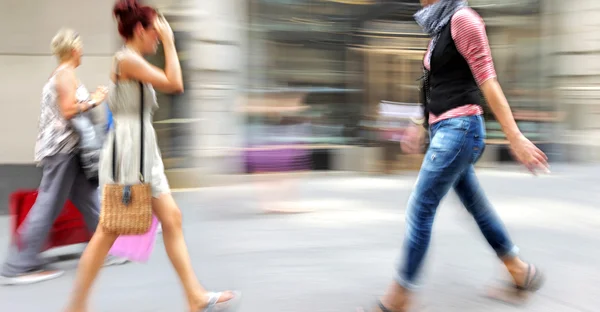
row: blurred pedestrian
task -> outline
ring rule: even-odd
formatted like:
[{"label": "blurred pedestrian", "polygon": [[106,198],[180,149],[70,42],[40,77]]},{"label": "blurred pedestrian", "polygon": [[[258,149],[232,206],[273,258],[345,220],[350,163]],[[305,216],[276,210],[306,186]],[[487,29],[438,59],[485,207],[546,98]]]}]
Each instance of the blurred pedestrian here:
[{"label": "blurred pedestrian", "polygon": [[[70,119],[97,106],[106,96],[106,88],[100,87],[90,95],[83,84],[77,78],[75,69],[80,66],[83,53],[83,45],[81,37],[73,29],[60,29],[51,42],[52,53],[58,58],[59,64],[43,87],[38,133],[35,150],[35,160],[42,169],[42,177],[36,201],[16,234],[16,238],[10,247],[9,254],[0,274],[0,283],[7,285],[19,285],[35,283],[55,278],[63,274],[63,271],[46,269],[44,261],[40,259],[39,254],[47,241],[52,226],[69,198],[82,214],[88,228],[92,232],[96,229],[99,219],[99,204],[97,192],[98,184],[86,178],[79,156],[79,136],[70,124]],[[106,264],[118,264],[118,259],[108,257]]]},{"label": "blurred pedestrian", "polygon": [[[221,311],[231,306],[240,296],[232,291],[214,293],[206,291],[199,282],[194,272],[183,234],[181,212],[171,195],[152,122],[153,111],[158,108],[154,87],[170,94],[184,91],[180,64],[175,46],[173,31],[165,19],[152,8],[141,4],[134,0],[120,0],[115,4],[113,12],[118,22],[118,29],[125,42],[125,47],[116,53],[111,71],[111,84],[108,103],[112,112],[114,125],[109,134],[103,152],[100,168],[100,185],[114,183],[137,184],[140,178],[140,155],[144,160],[141,170],[145,181],[151,185],[152,193],[152,210],[163,226],[163,239],[167,253],[185,291],[187,297],[189,311],[204,311],[217,306]],[[105,257],[118,237],[118,235],[107,232],[100,225],[83,254],[78,269],[72,295],[66,311],[73,312],[88,311],[88,301],[91,287],[97,276],[102,264],[101,259]],[[156,53],[160,41],[164,49],[165,69],[158,68],[147,61],[143,56]],[[143,142],[140,138],[142,126],[144,130]],[[140,122],[140,109],[144,112]],[[115,143],[116,151],[112,148]]]},{"label": "blurred pedestrian", "polygon": [[[408,311],[412,291],[415,287],[430,241],[433,222],[439,203],[452,187],[466,208],[471,213],[484,236],[512,277],[514,289],[520,293],[537,291],[542,285],[542,274],[536,266],[525,262],[518,256],[518,249],[512,241],[481,187],[475,174],[474,165],[481,155],[485,147],[485,130],[483,118],[481,92],[501,125],[516,159],[534,172],[538,170],[548,171],[547,157],[519,131],[508,103],[497,80],[484,23],[481,17],[462,0],[420,0],[424,8],[415,14],[416,21],[432,39],[424,59],[425,74],[423,84],[423,100],[431,138],[415,187],[410,197],[406,215],[406,231],[404,255],[394,280],[383,297],[372,311]],[[420,134],[416,132],[414,142],[421,142]]]}]

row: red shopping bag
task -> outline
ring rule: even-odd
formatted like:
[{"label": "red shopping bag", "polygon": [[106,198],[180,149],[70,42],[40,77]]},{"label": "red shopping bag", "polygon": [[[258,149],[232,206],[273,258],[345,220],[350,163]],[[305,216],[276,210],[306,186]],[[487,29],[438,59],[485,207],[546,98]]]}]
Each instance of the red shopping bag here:
[{"label": "red shopping bag", "polygon": [[[52,248],[82,243],[88,243],[92,235],[86,226],[83,217],[77,208],[68,200],[61,213],[54,223],[49,234],[48,241],[43,250],[47,250]],[[9,211],[12,217],[11,230],[13,239],[20,245],[20,241],[18,235],[21,225],[34,204],[38,194],[38,190],[20,190],[10,194]]]}]

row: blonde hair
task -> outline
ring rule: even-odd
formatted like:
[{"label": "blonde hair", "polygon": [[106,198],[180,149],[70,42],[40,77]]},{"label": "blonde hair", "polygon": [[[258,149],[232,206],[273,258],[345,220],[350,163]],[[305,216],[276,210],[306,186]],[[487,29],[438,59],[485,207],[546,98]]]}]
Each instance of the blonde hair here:
[{"label": "blonde hair", "polygon": [[58,32],[54,37],[51,42],[50,48],[52,52],[59,60],[63,60],[69,58],[72,51],[76,49],[81,48],[82,44],[81,38],[77,32],[72,29],[66,28],[61,28]]}]

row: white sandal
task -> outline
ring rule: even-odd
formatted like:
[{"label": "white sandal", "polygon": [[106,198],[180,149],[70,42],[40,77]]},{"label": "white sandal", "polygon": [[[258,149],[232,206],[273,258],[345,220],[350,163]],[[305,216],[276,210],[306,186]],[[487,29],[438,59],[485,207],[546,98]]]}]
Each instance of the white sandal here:
[{"label": "white sandal", "polygon": [[226,312],[232,311],[236,308],[241,298],[241,293],[239,292],[231,291],[233,297],[227,301],[219,302],[218,301],[222,296],[225,292],[209,292],[205,295],[208,297],[208,303],[207,307],[201,312],[223,312],[228,311]]}]

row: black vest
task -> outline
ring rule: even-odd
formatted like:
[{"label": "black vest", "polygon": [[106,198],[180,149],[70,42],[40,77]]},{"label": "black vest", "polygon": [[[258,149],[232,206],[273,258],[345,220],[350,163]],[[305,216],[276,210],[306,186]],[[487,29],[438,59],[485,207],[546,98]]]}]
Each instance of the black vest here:
[{"label": "black vest", "polygon": [[464,58],[457,49],[451,34],[451,23],[448,23],[442,30],[439,38],[434,49],[431,53],[430,71],[425,73],[423,91],[429,94],[423,98],[426,113],[430,112],[436,115],[440,115],[449,110],[468,104],[475,104],[482,105],[482,100],[480,90],[475,80],[468,64]]}]

